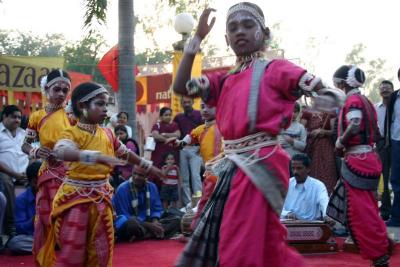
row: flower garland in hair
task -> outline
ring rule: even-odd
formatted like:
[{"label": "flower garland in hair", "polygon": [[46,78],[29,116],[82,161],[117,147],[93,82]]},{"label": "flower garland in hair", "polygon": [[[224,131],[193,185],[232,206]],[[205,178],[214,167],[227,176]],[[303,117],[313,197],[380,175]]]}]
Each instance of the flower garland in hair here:
[{"label": "flower garland in hair", "polygon": [[[358,79],[356,77],[356,72],[358,68],[354,65],[352,65],[348,72],[347,79],[346,77],[346,82],[350,87],[357,88],[362,86],[363,84],[363,82],[358,81]],[[365,79],[365,77],[363,72],[361,72],[361,77],[364,81]]]},{"label": "flower garland in hair", "polygon": [[[131,204],[134,214],[136,217],[139,215],[138,204],[138,193],[134,183],[132,176],[129,181],[130,189],[132,195],[132,199]],[[147,182],[146,181],[145,188],[145,193],[146,201],[145,199],[146,209],[146,221],[150,221],[151,219],[151,208],[150,203],[151,203],[150,199],[150,195],[149,186]]]}]

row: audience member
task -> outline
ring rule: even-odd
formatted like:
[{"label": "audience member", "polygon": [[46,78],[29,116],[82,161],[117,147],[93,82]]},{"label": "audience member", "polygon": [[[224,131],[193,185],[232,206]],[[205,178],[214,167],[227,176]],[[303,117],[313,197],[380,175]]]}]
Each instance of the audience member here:
[{"label": "audience member", "polygon": [[300,105],[297,101],[294,108],[294,110],[291,125],[287,129],[282,131],[279,138],[281,145],[289,155],[291,157],[298,153],[302,153],[306,147],[307,133],[304,126],[298,122],[298,118],[300,111]]},{"label": "audience member", "polygon": [[[192,222],[192,230],[197,223],[198,219],[214,190],[217,180],[217,176],[213,173],[210,162],[219,155],[220,155],[223,149],[222,136],[217,126],[215,116],[216,108],[208,105],[202,101],[201,106],[201,116],[205,123],[192,130],[190,134],[186,135],[182,140],[177,140],[176,145],[183,147],[189,144],[198,144],[200,148],[199,151],[205,165],[204,178],[202,188],[202,194],[198,203],[194,203],[197,198],[192,198],[192,206],[197,206],[197,211]],[[189,177],[186,179],[182,179],[182,186],[183,191],[187,190],[187,195],[190,195],[190,185]]]},{"label": "audience member", "polygon": [[[177,149],[173,148],[169,143],[170,141],[174,140],[181,135],[178,126],[175,122],[171,122],[172,109],[168,107],[162,107],[159,114],[160,116],[159,121],[152,128],[152,135],[156,142],[155,150],[151,153],[151,159],[153,162],[154,166],[161,168],[164,164],[164,158],[163,158],[166,153],[171,152],[177,157],[178,154]],[[152,177],[159,187],[161,185],[160,181],[156,180]]]},{"label": "audience member", "polygon": [[[3,193],[1,192],[1,188],[0,189],[0,253],[2,253],[3,252],[5,247],[4,248],[2,236],[3,232],[3,227],[4,217],[6,209],[7,204],[7,200]],[[1,186],[1,184],[0,183],[0,188]]]},{"label": "audience member", "polygon": [[[191,191],[196,197],[200,197],[202,189],[201,176],[201,170],[202,160],[198,153],[199,153],[199,148],[198,143],[194,145],[187,145],[180,151],[179,158],[180,171],[182,179],[183,179],[182,198],[183,205],[185,206],[191,202]],[[193,109],[194,100],[189,97],[182,96],[181,101],[181,105],[184,111],[183,113],[180,113],[175,116],[174,121],[178,126],[181,134],[180,139],[184,138],[186,135],[190,134],[193,129],[199,126],[203,123],[200,111]],[[191,188],[186,186],[184,186],[187,184],[191,185]]]},{"label": "audience member", "polygon": [[20,128],[22,114],[18,107],[14,105],[9,105],[4,108],[2,114],[2,121],[0,125],[0,184],[2,182],[3,192],[7,200],[5,227],[5,233],[11,237],[15,235],[14,214],[13,214],[15,198],[13,179],[19,180],[25,178],[25,171],[29,161],[28,156],[22,152],[21,147],[24,141],[26,131]]},{"label": "audience member", "polygon": [[117,117],[117,121],[118,125],[121,125],[126,127],[129,139],[130,138],[132,138],[132,129],[128,124],[127,126],[129,116],[127,112],[124,112],[122,111],[118,113]]},{"label": "audience member", "polygon": [[288,192],[286,197],[281,215],[281,219],[308,220],[321,220],[326,218],[326,211],[329,199],[326,187],[321,181],[309,176],[311,163],[309,157],[304,154],[297,154],[292,157],[291,164],[294,177],[290,178]]},{"label": "audience member", "polygon": [[[128,149],[138,155],[140,155],[139,147],[137,142],[133,139],[128,136],[128,132],[126,126],[122,125],[117,125],[114,129],[114,133],[119,139],[126,147]],[[112,184],[114,188],[117,188],[119,184],[128,179],[132,174],[133,166],[129,165],[125,165],[123,166],[118,166],[114,167]]]},{"label": "audience member", "polygon": [[390,167],[390,147],[385,145],[385,140],[384,136],[385,128],[385,121],[388,104],[389,105],[391,93],[393,93],[394,89],[393,83],[388,80],[383,80],[379,86],[379,92],[382,99],[381,102],[377,103],[375,107],[377,114],[377,122],[379,129],[380,134],[380,138],[377,144],[378,151],[382,164],[383,188],[383,192],[381,197],[381,201],[380,212],[382,219],[387,220],[390,218],[391,200],[389,189]]},{"label": "audience member", "polygon": [[154,183],[147,181],[145,171],[136,165],[132,177],[127,181],[123,182],[117,189],[112,201],[117,217],[115,224],[117,239],[121,241],[131,241],[152,238],[156,238],[160,239],[168,237],[179,229],[179,218],[173,218],[166,220],[160,220],[163,210],[157,187]]},{"label": "audience member", "polygon": [[334,150],[334,144],[332,141],[331,136],[333,132],[333,125],[335,120],[336,114],[332,112],[326,112],[313,109],[306,109],[302,115],[301,122],[305,127],[308,133],[306,150],[307,154],[312,160],[310,171],[310,175],[322,181],[327,188],[329,194],[332,192],[336,184],[338,178]]},{"label": "audience member", "polygon": [[162,180],[161,192],[160,193],[161,199],[163,203],[164,211],[167,211],[170,205],[174,208],[177,208],[177,202],[179,199],[179,181],[180,177],[179,172],[179,167],[175,164],[176,162],[175,157],[173,153],[170,152],[165,155],[165,164],[162,168],[163,173],[167,177]]},{"label": "audience member", "polygon": [[38,174],[41,164],[41,162],[36,161],[28,166],[26,173],[29,183],[27,189],[16,198],[15,208],[14,210],[16,230],[18,234],[8,241],[7,246],[10,251],[16,254],[31,254],[33,246],[34,223],[35,215],[35,197],[37,190],[37,178]]},{"label": "audience member", "polygon": [[[389,104],[387,108],[386,124],[385,131],[385,136],[386,144],[390,146],[391,152],[391,175],[390,180],[392,188],[394,195],[391,212],[391,219],[387,222],[387,226],[393,226],[400,227],[400,89],[395,91],[391,94]],[[398,77],[400,81],[400,68],[398,73]]]}]

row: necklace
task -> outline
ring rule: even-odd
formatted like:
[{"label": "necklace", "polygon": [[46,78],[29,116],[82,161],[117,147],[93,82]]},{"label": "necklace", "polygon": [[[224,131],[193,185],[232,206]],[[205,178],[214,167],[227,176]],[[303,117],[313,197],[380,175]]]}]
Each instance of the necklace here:
[{"label": "necklace", "polygon": [[96,124],[87,124],[80,122],[79,122],[76,124],[79,129],[80,127],[80,129],[90,133],[93,135],[95,135],[97,128],[98,125]]},{"label": "necklace", "polygon": [[[139,202],[138,197],[138,193],[136,188],[132,176],[129,180],[130,189],[132,197],[131,206],[133,210],[134,216],[139,216],[139,207],[138,209]],[[146,210],[146,221],[150,221],[151,211],[149,186],[148,185],[146,181],[145,188],[145,194],[146,200],[145,198]]]},{"label": "necklace", "polygon": [[59,109],[63,108],[63,104],[60,105],[59,103],[59,105],[50,103],[48,103],[45,105],[45,109],[46,113],[50,113],[58,110]]},{"label": "necklace", "polygon": [[236,65],[234,69],[234,72],[241,72],[251,67],[256,59],[261,58],[265,58],[266,56],[265,52],[263,51],[257,51],[255,52],[254,52],[249,55],[241,56],[237,56],[236,61]]}]

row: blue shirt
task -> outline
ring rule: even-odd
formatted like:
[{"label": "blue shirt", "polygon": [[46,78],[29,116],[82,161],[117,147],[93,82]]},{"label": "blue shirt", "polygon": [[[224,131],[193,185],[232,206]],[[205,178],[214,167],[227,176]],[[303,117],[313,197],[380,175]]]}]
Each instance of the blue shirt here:
[{"label": "blue shirt", "polygon": [[303,184],[297,184],[295,177],[290,178],[289,185],[288,193],[285,200],[283,210],[281,214],[281,218],[285,218],[286,214],[292,213],[300,220],[317,220],[321,219],[326,216],[326,211],[329,200],[327,190],[324,184],[320,181],[314,178],[308,176],[306,180]]},{"label": "blue shirt", "polygon": [[[112,201],[115,211],[118,216],[122,215],[127,218],[134,216],[134,211],[131,203],[133,199],[129,182],[128,180],[119,185],[113,198]],[[163,209],[159,193],[157,188],[155,184],[151,182],[146,182],[149,187],[150,199],[150,218],[160,218],[162,213]],[[137,192],[138,196],[138,215],[136,218],[143,223],[146,219],[146,190],[144,186],[140,191]]]},{"label": "blue shirt", "polygon": [[28,187],[24,192],[17,196],[14,209],[15,223],[17,234],[33,235],[34,231],[35,204],[35,196],[32,191],[32,187]]}]

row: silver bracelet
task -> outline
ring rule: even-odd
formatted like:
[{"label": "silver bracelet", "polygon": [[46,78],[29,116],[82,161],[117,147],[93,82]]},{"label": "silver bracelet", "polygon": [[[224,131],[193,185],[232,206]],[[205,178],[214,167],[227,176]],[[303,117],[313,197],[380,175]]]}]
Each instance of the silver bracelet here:
[{"label": "silver bracelet", "polygon": [[84,164],[89,165],[93,165],[97,162],[98,157],[99,159],[100,153],[99,151],[86,150],[82,150],[79,154],[79,161]]},{"label": "silver bracelet", "polygon": [[195,55],[200,51],[200,47],[201,41],[202,41],[198,35],[195,35],[194,37],[190,39],[190,40],[184,47],[184,53],[190,54],[191,55]]},{"label": "silver bracelet", "polygon": [[145,159],[144,158],[140,158],[139,167],[145,170],[147,174],[147,172],[149,172],[153,164],[153,162]]},{"label": "silver bracelet", "polygon": [[33,147],[29,152],[29,158],[32,159],[37,159],[37,152],[39,148],[37,147]]}]

